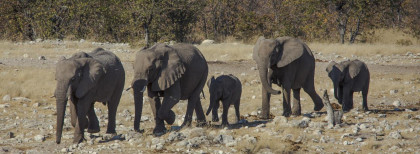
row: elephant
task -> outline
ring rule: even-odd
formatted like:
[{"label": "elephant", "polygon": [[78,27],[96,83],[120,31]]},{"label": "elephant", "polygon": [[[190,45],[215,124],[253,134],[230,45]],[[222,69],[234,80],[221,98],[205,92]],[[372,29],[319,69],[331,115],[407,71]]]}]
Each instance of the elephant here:
[{"label": "elephant", "polygon": [[116,134],[115,125],[117,108],[123,91],[125,79],[125,72],[122,64],[119,58],[114,54],[101,48],[98,48],[89,53],[81,52],[73,54],[73,56],[68,59],[63,58],[59,60],[56,66],[56,70],[55,79],[57,83],[54,95],[56,99],[57,113],[56,143],[60,145],[67,101],[70,100],[71,122],[72,126],[75,127],[73,143],[81,143],[84,139],[84,130],[87,126],[89,133],[96,133],[100,131],[99,122],[94,110],[94,102],[101,102],[108,107],[108,124],[106,133],[111,134]]},{"label": "elephant", "polygon": [[[147,88],[147,94],[150,99],[151,107],[155,121],[155,127],[152,133],[156,136],[160,136],[166,133],[164,120],[168,124],[173,124],[175,120],[175,113],[170,109],[181,100],[188,100],[187,109],[184,120],[181,126],[182,127],[191,125],[193,110],[196,113],[198,125],[204,125],[206,120],[200,100],[200,95],[206,82],[208,73],[208,66],[206,60],[200,51],[192,45],[180,43],[170,46],[162,43],[158,43],[149,48],[141,50],[137,52],[133,66],[134,70],[134,77],[132,83],[135,107],[134,130],[140,132],[140,118],[142,113],[143,103],[143,93]],[[163,97],[162,104],[159,97]]]},{"label": "elephant", "polygon": [[[266,39],[263,37],[259,37],[253,49],[253,58],[257,65],[262,86],[262,111],[259,117],[263,119],[269,119],[270,99],[271,94],[280,94],[281,92],[273,89],[270,84],[274,83],[282,87],[283,95],[283,116],[287,117],[294,114],[296,116],[301,114],[300,93],[300,89],[303,88],[306,93],[310,96],[314,103],[314,110],[317,111],[321,110],[324,106],[320,97],[315,90],[314,82],[315,60],[311,51],[307,45],[298,39],[290,37],[280,37],[276,39]],[[293,92],[293,106],[291,110],[290,92],[292,88]]]},{"label": "elephant", "polygon": [[328,73],[329,78],[332,80],[334,88],[334,96],[342,106],[343,112],[347,112],[353,108],[353,92],[357,92],[361,91],[363,99],[363,108],[365,111],[369,111],[367,104],[367,98],[369,87],[370,78],[370,74],[367,65],[363,62],[359,60],[355,59],[356,60],[351,60],[343,61],[339,63],[333,62],[335,61],[330,62],[326,69]]},{"label": "elephant", "polygon": [[207,116],[212,110],[212,121],[216,122],[219,121],[218,115],[217,111],[219,107],[219,101],[222,101],[223,105],[222,126],[227,126],[228,124],[227,116],[230,105],[234,105],[237,121],[238,123],[240,120],[240,113],[239,109],[240,105],[240,101],[242,90],[242,86],[240,80],[232,74],[227,75],[222,75],[216,78],[213,76],[208,80],[207,85],[209,89],[210,96],[210,100],[209,107],[206,114]]}]

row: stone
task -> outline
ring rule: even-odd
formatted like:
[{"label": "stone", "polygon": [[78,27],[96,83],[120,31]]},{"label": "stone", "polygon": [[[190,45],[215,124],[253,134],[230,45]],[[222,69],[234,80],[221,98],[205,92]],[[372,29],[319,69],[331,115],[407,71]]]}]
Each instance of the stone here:
[{"label": "stone", "polygon": [[399,101],[394,101],[393,104],[395,107],[400,107],[401,106],[401,102]]},{"label": "stone", "polygon": [[34,138],[35,141],[41,142],[45,141],[45,136],[43,135],[36,135]]},{"label": "stone", "polygon": [[388,138],[397,139],[402,139],[403,138],[400,132],[398,131],[392,131],[394,132],[390,132],[388,136]]},{"label": "stone", "polygon": [[16,97],[12,98],[13,101],[26,102],[31,102],[31,100],[27,98],[23,97]]},{"label": "stone", "polygon": [[359,137],[355,139],[357,140],[355,141],[359,142],[363,142],[363,138]]},{"label": "stone", "polygon": [[291,121],[291,124],[293,127],[304,128],[308,127],[311,120],[309,119],[311,118],[305,117],[304,117],[300,120],[295,120]]},{"label": "stone", "polygon": [[39,56],[38,59],[41,60],[46,60],[46,57],[44,56]]},{"label": "stone", "polygon": [[60,150],[62,153],[66,153],[71,151],[67,148],[63,148]]},{"label": "stone", "polygon": [[0,104],[0,108],[9,108],[10,106],[11,105],[7,103],[5,104]]},{"label": "stone", "polygon": [[24,55],[23,53],[23,58],[29,58],[29,55],[25,53]]},{"label": "stone", "polygon": [[39,107],[40,105],[40,103],[35,103],[31,106],[34,107]]},{"label": "stone", "polygon": [[288,121],[286,117],[282,116],[276,116],[273,120],[274,124],[278,124],[287,123]]},{"label": "stone", "polygon": [[166,140],[167,142],[180,141],[185,139],[186,137],[183,133],[177,132],[171,132],[168,136],[167,140]]},{"label": "stone", "polygon": [[7,102],[11,100],[11,96],[10,95],[7,95],[3,96],[3,100],[2,98],[3,102]]},{"label": "stone", "polygon": [[201,44],[202,45],[206,45],[213,44],[216,42],[213,40],[205,39],[207,40],[203,40]]},{"label": "stone", "polygon": [[217,136],[213,139],[213,143],[214,142],[222,144],[225,144],[227,147],[227,144],[231,145],[236,144],[236,140],[234,140],[234,138],[232,136],[228,135],[219,135]]},{"label": "stone", "polygon": [[13,132],[9,132],[6,134],[6,138],[14,138],[15,136]]},{"label": "stone", "polygon": [[381,118],[386,118],[387,115],[385,114],[378,114],[378,117]]},{"label": "stone", "polygon": [[390,94],[394,94],[398,93],[398,90],[393,89],[395,90],[390,90]]},{"label": "stone", "polygon": [[257,70],[257,68],[255,67],[251,67],[251,70]]}]

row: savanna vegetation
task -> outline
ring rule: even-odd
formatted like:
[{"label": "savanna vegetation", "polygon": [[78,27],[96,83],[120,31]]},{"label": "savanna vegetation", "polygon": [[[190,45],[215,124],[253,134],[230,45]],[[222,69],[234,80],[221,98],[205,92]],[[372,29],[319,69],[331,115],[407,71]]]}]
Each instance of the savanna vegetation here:
[{"label": "savanna vegetation", "polygon": [[[257,36],[275,37],[289,35],[309,41],[345,43],[364,42],[373,42],[376,29],[397,29],[415,37],[420,37],[420,0],[284,0],[129,0],[125,1],[113,0],[1,0],[0,6],[0,39],[16,41],[43,39],[67,39],[71,40],[86,39],[94,41],[121,42],[144,45],[149,42],[164,42],[172,40],[179,42],[185,42],[196,43],[208,38],[221,42],[227,40],[240,40],[252,44]],[[403,39],[396,43],[403,45],[409,45],[413,43]]]}]

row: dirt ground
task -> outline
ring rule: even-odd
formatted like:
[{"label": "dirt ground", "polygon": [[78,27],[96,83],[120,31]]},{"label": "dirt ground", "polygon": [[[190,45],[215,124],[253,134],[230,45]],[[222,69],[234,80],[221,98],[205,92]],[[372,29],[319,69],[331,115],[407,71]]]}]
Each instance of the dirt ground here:
[{"label": "dirt ground", "polygon": [[[255,62],[249,58],[249,52],[243,53],[245,58],[239,59],[224,59],[229,53],[208,58],[209,75],[233,74],[241,80],[243,87],[240,110],[242,118],[248,123],[236,124],[233,106],[229,110],[229,122],[234,125],[224,128],[219,127],[220,122],[204,127],[189,127],[178,130],[186,109],[186,101],[181,101],[172,109],[178,117],[174,125],[166,125],[172,131],[160,137],[154,137],[152,133],[154,122],[147,99],[144,103],[141,127],[145,133],[137,133],[133,131],[134,108],[132,91],[124,92],[117,113],[117,135],[110,139],[105,133],[107,118],[107,109],[100,103],[95,103],[95,110],[100,120],[101,132],[94,134],[85,133],[86,141],[78,145],[72,144],[73,131],[67,114],[63,134],[62,143],[57,145],[55,141],[56,116],[55,109],[55,99],[51,98],[56,84],[54,80],[55,64],[61,56],[68,56],[77,51],[89,51],[97,47],[103,47],[117,54],[123,62],[126,72],[126,89],[133,78],[132,64],[136,50],[121,44],[91,43],[90,45],[74,43],[70,44],[63,43],[58,45],[50,42],[27,44],[2,43],[0,51],[0,96],[4,99],[0,100],[0,153],[165,153],[282,153],[286,152],[313,153],[384,153],[401,152],[416,153],[420,147],[420,115],[418,110],[420,106],[420,52],[416,51],[405,52],[397,54],[354,55],[347,57],[338,53],[324,53],[321,49],[314,52],[316,58],[315,87],[322,98],[322,89],[327,89],[332,103],[337,103],[333,96],[332,83],[325,70],[330,60],[339,61],[356,58],[366,62],[371,74],[371,83],[368,99],[368,106],[373,111],[363,112],[361,105],[361,94],[354,93],[354,109],[344,115],[342,124],[331,128],[327,127],[325,107],[319,112],[314,112],[312,100],[302,89],[301,94],[302,116],[282,118],[282,95],[273,95],[271,101],[271,113],[274,119],[262,120],[257,118],[261,107],[261,86]],[[209,106],[208,88],[204,87],[206,98],[201,100],[205,112]],[[205,56],[211,52],[199,47]],[[212,120],[210,114],[206,120]],[[273,86],[275,90],[281,87]]]}]

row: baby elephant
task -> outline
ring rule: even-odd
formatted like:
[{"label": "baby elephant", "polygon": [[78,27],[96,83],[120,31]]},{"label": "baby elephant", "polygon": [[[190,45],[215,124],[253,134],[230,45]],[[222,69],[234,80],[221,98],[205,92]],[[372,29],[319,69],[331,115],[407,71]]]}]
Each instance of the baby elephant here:
[{"label": "baby elephant", "polygon": [[355,59],[357,60],[350,60],[337,63],[333,61],[327,66],[326,70],[328,73],[328,75],[333,82],[334,90],[334,96],[342,106],[343,111],[346,112],[353,108],[353,92],[357,92],[361,91],[363,98],[363,108],[366,112],[368,109],[367,102],[367,98],[369,86],[370,78],[370,74],[366,64],[362,61]]},{"label": "baby elephant", "polygon": [[212,121],[216,122],[219,121],[218,115],[217,111],[219,107],[219,101],[221,100],[223,104],[222,125],[226,126],[227,125],[228,125],[227,115],[228,111],[230,105],[234,104],[237,120],[239,123],[240,117],[239,109],[240,103],[240,99],[242,90],[242,86],[240,80],[236,77],[230,74],[228,75],[222,75],[218,77],[215,79],[213,75],[209,81],[208,79],[207,85],[209,89],[210,97],[210,102],[209,107],[206,114],[207,116],[212,110]]}]

